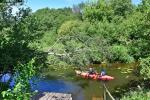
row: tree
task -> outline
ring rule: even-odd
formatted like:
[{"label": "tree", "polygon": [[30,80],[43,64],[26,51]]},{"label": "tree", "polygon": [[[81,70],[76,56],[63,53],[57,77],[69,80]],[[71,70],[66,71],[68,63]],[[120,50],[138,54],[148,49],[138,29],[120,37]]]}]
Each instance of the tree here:
[{"label": "tree", "polygon": [[73,13],[71,8],[55,9],[43,8],[45,9],[40,9],[35,12],[34,15],[36,16],[40,23],[39,22],[40,26],[40,29],[44,31],[50,31],[55,30],[57,33],[57,29],[61,26],[61,24],[67,20],[72,20],[77,18],[77,15]]},{"label": "tree", "polygon": [[[4,74],[5,73],[10,72],[12,75],[18,73],[19,75],[20,76],[16,76],[17,80],[13,90],[9,89],[9,86],[6,88],[1,89],[6,92],[1,92],[0,96],[0,100],[3,94],[4,99],[8,100],[9,99],[21,99],[24,97],[22,96],[26,96],[28,97],[23,99],[29,99],[30,97],[30,92],[29,79],[35,75],[36,71],[40,69],[40,68],[44,63],[40,62],[42,61],[38,59],[40,58],[44,62],[46,59],[46,54],[43,54],[43,52],[36,50],[38,49],[31,46],[33,41],[37,41],[41,36],[42,38],[42,33],[39,29],[39,25],[37,19],[32,15],[31,10],[32,9],[26,8],[27,9],[21,8],[19,8],[19,10],[16,14],[12,14],[12,8],[16,3],[17,2],[12,0],[12,2],[8,3],[0,3],[0,23],[1,21],[0,30],[0,64],[2,69],[0,69],[0,74]],[[36,68],[31,65],[34,63],[29,63],[33,58],[35,59],[35,63],[33,64],[37,66]],[[23,92],[25,95],[22,95]],[[20,65],[17,64],[20,63]],[[10,95],[9,96],[9,97],[6,96]]]},{"label": "tree", "polygon": [[14,77],[15,75],[14,82],[15,80],[14,84],[15,82],[13,89],[8,89],[7,91],[3,91],[2,93],[2,97],[4,97],[1,99],[8,100],[24,100],[22,99],[30,100],[30,99],[32,95],[30,90],[30,86],[31,84],[29,82],[35,74],[36,73],[35,71],[34,60],[32,60],[28,63],[23,65],[24,64],[19,64],[16,66],[15,67],[15,73]]},{"label": "tree", "polygon": [[92,32],[92,31],[91,27],[93,26],[89,24],[91,23],[86,22],[82,22],[77,20],[75,21],[68,21],[61,26],[59,30],[59,33],[60,35],[58,39],[55,44],[50,47],[49,54],[50,56],[54,56],[58,58],[62,61],[66,62],[73,65],[80,66],[89,65],[87,64],[93,63],[96,61],[100,62],[102,61],[109,56],[108,47],[107,41],[100,35],[98,36],[96,33]]},{"label": "tree", "polygon": [[91,3],[90,3],[86,6],[85,7],[83,10],[83,18],[85,19],[89,19],[91,21],[98,21],[96,20],[100,21],[103,21],[105,18],[109,21],[111,21],[113,13],[113,11],[108,1],[107,3],[107,0],[98,0],[97,2]]},{"label": "tree", "polygon": [[126,17],[129,13],[130,15],[132,11],[133,13],[133,9],[132,0],[111,0],[110,3],[111,1],[111,5],[113,9],[114,13],[114,15],[115,15]]},{"label": "tree", "polygon": [[134,58],[133,57],[129,55],[129,51],[128,50],[125,46],[119,45],[115,45],[110,48],[110,49],[112,56],[110,59],[110,61],[114,61],[112,62],[116,61],[127,62],[129,63],[134,61]]},{"label": "tree", "polygon": [[122,96],[121,100],[146,100],[150,99],[149,95],[147,94],[148,92],[143,91],[145,92],[141,91],[131,91],[131,92],[127,94],[123,97]]}]

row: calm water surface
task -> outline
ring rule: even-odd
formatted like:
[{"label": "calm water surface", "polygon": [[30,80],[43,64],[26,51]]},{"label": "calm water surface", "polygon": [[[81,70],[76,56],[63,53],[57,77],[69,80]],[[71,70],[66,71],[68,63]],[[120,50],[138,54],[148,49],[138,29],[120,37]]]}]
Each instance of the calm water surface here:
[{"label": "calm water surface", "polygon": [[[102,82],[98,81],[91,80],[87,79],[83,79],[75,75],[75,73],[73,69],[64,69],[64,72],[61,68],[61,71],[56,70],[50,71],[51,70],[46,70],[44,71],[44,75],[47,77],[35,83],[38,85],[33,86],[33,90],[37,90],[43,92],[58,92],[67,93],[71,93],[73,97],[73,100],[92,100],[93,97],[102,97],[103,93],[103,91]],[[130,80],[137,79],[137,77],[133,75],[133,68],[137,65],[135,64],[109,64],[106,68],[107,74],[111,76],[115,77],[115,79],[106,83],[106,85],[110,91],[114,91],[116,87],[121,86],[127,84]],[[95,66],[95,69],[100,70],[100,67],[97,67],[100,65],[92,65]]]}]

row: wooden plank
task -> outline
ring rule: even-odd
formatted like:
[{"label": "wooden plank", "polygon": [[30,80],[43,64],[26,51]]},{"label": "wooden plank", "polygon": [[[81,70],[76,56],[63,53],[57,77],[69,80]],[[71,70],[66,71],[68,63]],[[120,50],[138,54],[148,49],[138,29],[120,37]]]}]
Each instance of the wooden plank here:
[{"label": "wooden plank", "polygon": [[49,92],[51,93],[47,92],[43,92],[45,93],[40,93],[35,96],[34,96],[32,100],[72,100],[71,94],[57,93]]},{"label": "wooden plank", "polygon": [[41,100],[47,100],[47,99],[49,96],[50,95],[46,93],[42,93],[45,95],[42,97],[38,99]]},{"label": "wooden plank", "polygon": [[52,98],[48,100],[54,100],[58,99],[58,94],[56,93],[52,96]]},{"label": "wooden plank", "polygon": [[55,94],[56,93],[50,93],[48,99],[46,100],[51,100]]},{"label": "wooden plank", "polygon": [[71,94],[68,94],[68,99],[66,100],[72,100],[72,98]]}]

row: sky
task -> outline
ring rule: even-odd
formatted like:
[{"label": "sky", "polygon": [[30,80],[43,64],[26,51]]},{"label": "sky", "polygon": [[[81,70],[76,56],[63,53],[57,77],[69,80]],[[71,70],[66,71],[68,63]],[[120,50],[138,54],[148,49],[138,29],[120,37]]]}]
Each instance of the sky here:
[{"label": "sky", "polygon": [[[82,2],[86,2],[88,0],[24,0],[27,2],[25,3],[27,7],[30,7],[33,11],[34,12],[39,9],[47,7],[52,8],[61,8],[68,7],[72,7],[73,4],[78,4]],[[141,0],[132,0],[134,4],[138,4],[140,1]]]}]

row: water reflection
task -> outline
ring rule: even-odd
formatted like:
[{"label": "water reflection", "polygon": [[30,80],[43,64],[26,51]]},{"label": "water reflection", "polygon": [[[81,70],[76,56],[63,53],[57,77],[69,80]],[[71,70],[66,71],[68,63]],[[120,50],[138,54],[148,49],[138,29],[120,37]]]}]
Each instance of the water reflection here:
[{"label": "water reflection", "polygon": [[[60,79],[67,80],[76,84],[82,89],[83,93],[83,95],[85,99],[81,99],[84,100],[92,100],[93,97],[97,97],[101,98],[103,94],[103,89],[102,84],[98,81],[91,80],[87,79],[83,79],[79,77],[76,76],[75,73],[74,69],[68,69],[67,71],[63,71],[63,69],[59,70],[62,72],[56,71],[58,70],[51,72],[50,70],[48,71],[43,72],[48,74],[45,75],[47,76],[51,76],[49,79],[49,77],[46,78],[50,80],[51,80],[51,78],[53,76],[58,79]],[[133,68],[138,64],[134,63],[130,64],[126,64],[114,63],[115,64],[110,64],[105,67],[106,70],[108,75],[115,77],[115,79],[111,81],[106,83],[107,88],[111,91],[114,91],[115,87],[122,86],[126,84],[132,80],[136,79],[137,77],[133,75]],[[95,64],[93,65],[92,65],[98,73],[99,69],[100,71],[100,66],[102,65]],[[57,76],[59,73],[63,73],[62,77],[58,76],[57,78]],[[69,75],[65,73],[67,73],[72,73]],[[76,99],[75,99],[73,100],[78,100]]]},{"label": "water reflection", "polygon": [[83,91],[81,87],[77,85],[72,83],[73,82],[69,82],[61,80],[46,80],[42,79],[40,80],[35,83],[35,84],[37,84],[32,86],[32,90],[38,90],[40,92],[52,92],[67,93],[72,94],[73,100],[84,100],[84,98]]}]

